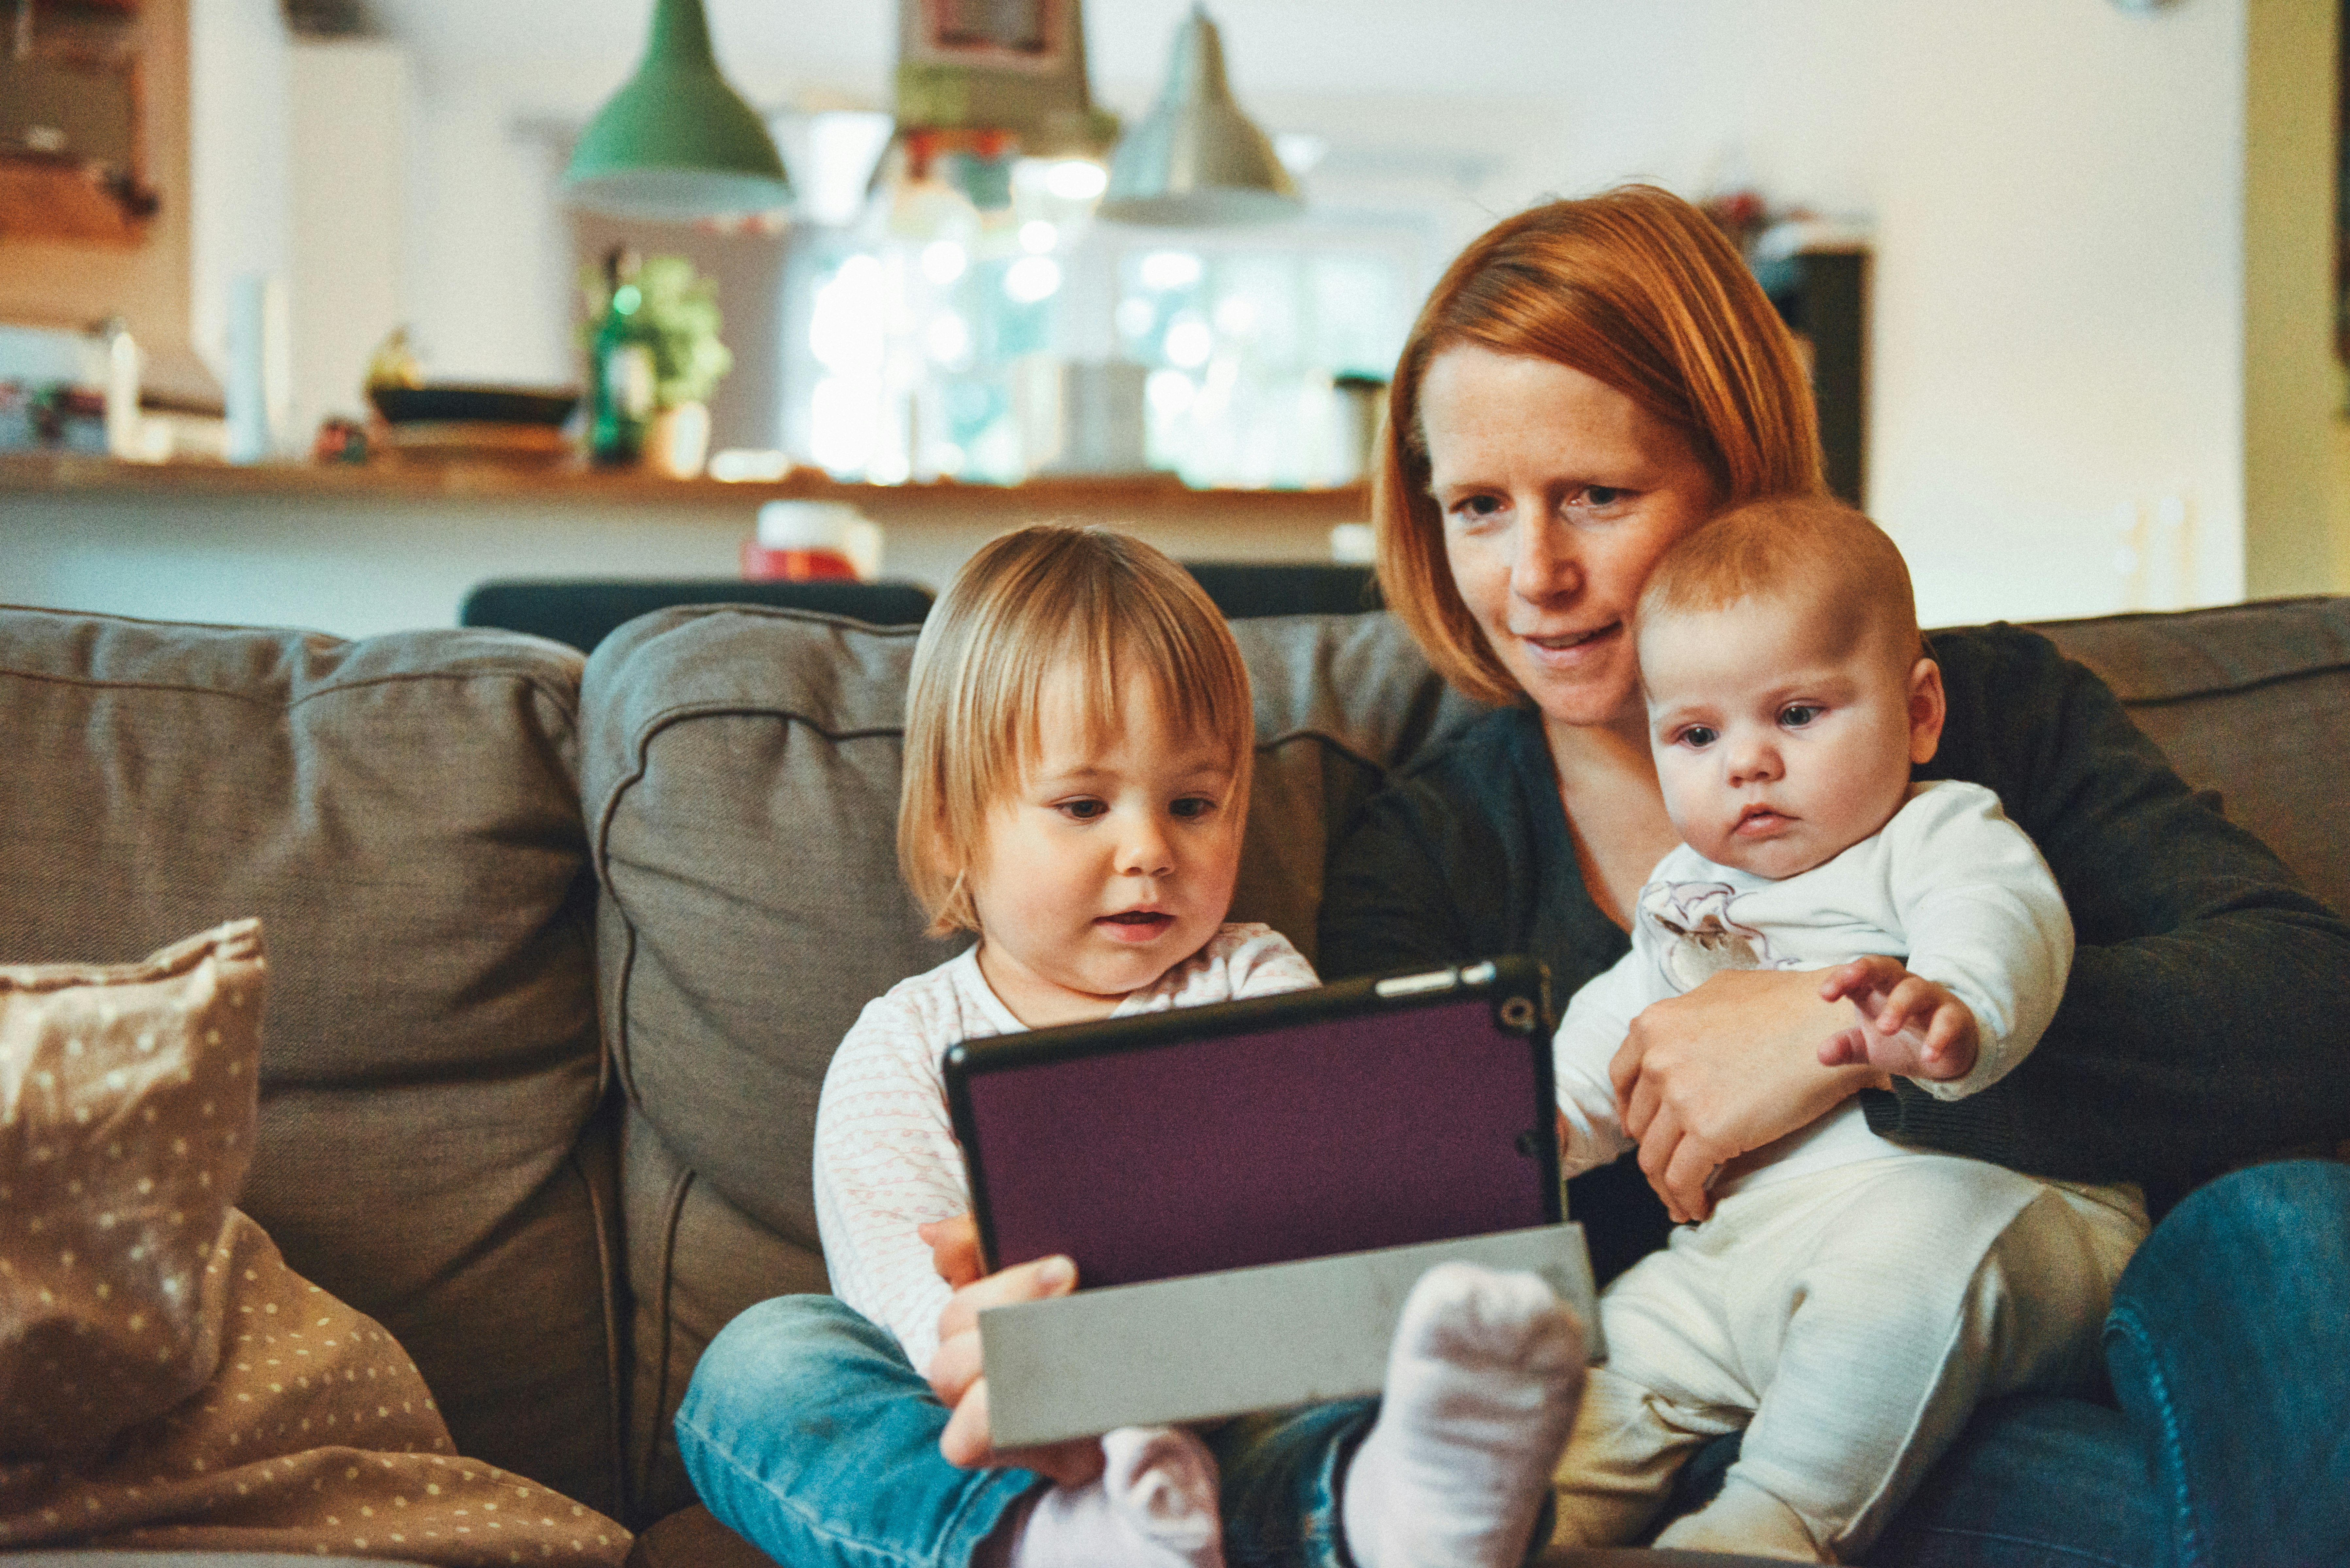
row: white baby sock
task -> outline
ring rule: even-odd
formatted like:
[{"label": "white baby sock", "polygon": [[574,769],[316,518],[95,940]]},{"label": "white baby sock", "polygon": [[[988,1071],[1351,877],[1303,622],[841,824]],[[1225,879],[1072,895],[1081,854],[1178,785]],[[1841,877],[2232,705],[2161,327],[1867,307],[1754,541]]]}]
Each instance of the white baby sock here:
[{"label": "white baby sock", "polygon": [[1107,1467],[1102,1478],[1081,1488],[1053,1487],[1036,1496],[1010,1546],[1006,1568],[1222,1568],[1217,1468],[1213,1457],[1196,1436],[1180,1428],[1120,1428],[1101,1438]]},{"label": "white baby sock", "polygon": [[1366,1568],[1513,1568],[1523,1560],[1555,1462],[1570,1433],[1584,1382],[1585,1356],[1580,1326],[1544,1282],[1534,1275],[1449,1262],[1423,1274],[1407,1300],[1392,1345],[1380,1413],[1347,1473],[1342,1518],[1352,1556]]}]

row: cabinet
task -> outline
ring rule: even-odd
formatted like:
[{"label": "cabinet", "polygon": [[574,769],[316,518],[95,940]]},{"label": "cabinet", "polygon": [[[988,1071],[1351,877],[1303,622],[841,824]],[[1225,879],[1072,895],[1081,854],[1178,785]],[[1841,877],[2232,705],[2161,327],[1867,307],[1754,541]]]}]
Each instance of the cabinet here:
[{"label": "cabinet", "polygon": [[144,47],[139,0],[5,0],[6,38],[0,45],[0,236],[120,246],[138,245],[161,202],[148,177]]}]

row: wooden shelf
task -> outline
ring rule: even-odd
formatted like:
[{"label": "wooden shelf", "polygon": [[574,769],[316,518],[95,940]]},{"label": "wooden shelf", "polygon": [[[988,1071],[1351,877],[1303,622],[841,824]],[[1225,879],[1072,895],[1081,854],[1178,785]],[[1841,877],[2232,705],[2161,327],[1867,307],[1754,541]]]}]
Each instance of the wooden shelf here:
[{"label": "wooden shelf", "polygon": [[942,482],[889,486],[837,482],[812,469],[768,483],[670,480],[647,473],[478,462],[438,462],[355,465],[175,463],[142,465],[64,453],[0,453],[0,495],[245,500],[269,504],[348,504],[567,506],[652,510],[752,509],[770,499],[845,502],[885,525],[932,517],[1015,519],[1031,517],[1128,518],[1140,522],[1174,516],[1336,524],[1367,519],[1368,495],[1365,485],[1300,491],[1192,490],[1170,475],[1052,477],[1008,487]]}]

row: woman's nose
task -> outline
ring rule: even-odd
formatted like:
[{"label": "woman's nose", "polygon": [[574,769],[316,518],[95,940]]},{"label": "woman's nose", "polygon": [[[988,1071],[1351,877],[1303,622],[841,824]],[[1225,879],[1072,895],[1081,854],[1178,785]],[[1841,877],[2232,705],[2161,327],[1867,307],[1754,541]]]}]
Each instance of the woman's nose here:
[{"label": "woman's nose", "polygon": [[1580,567],[1563,529],[1539,511],[1521,507],[1521,521],[1515,532],[1510,585],[1514,597],[1538,604],[1571,594],[1581,581]]}]

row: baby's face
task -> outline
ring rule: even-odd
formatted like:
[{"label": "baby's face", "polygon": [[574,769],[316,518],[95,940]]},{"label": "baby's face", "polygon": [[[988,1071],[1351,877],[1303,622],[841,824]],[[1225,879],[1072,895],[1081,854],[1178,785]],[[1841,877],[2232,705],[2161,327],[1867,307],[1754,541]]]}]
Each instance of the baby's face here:
[{"label": "baby's face", "polygon": [[1856,636],[1832,607],[1786,596],[1751,597],[1719,611],[1669,613],[1644,620],[1638,639],[1653,751],[1669,814],[1688,844],[1715,862],[1776,880],[1818,866],[1880,829],[1904,803],[1912,763],[1931,759],[1943,716],[1939,671],[1932,662],[1895,648],[1890,632],[1871,627]]}]

